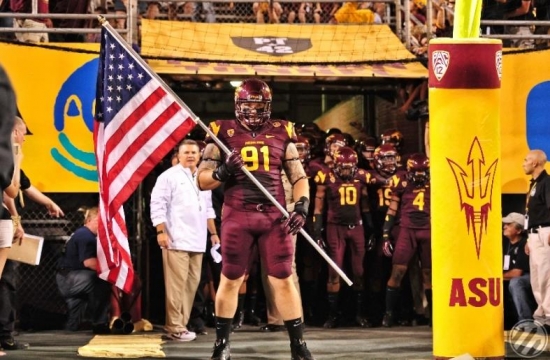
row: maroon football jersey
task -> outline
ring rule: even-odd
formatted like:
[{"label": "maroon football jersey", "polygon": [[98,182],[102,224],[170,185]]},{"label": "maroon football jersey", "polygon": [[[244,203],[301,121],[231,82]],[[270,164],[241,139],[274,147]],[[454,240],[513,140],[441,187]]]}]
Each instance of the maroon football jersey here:
[{"label": "maroon football jersey", "polygon": [[335,174],[332,170],[327,173],[318,173],[315,179],[317,184],[326,186],[325,200],[327,216],[327,223],[346,225],[359,225],[361,222],[361,203],[362,191],[366,184],[363,179],[365,178],[364,170],[359,169],[356,174],[353,180],[347,181],[342,179]]},{"label": "maroon football jersey", "polygon": [[[271,120],[267,122],[260,128],[253,131],[246,129],[236,120],[218,120],[209,124],[211,130],[230,150],[235,149],[239,150],[244,161],[246,167],[263,186],[282,206],[286,208],[284,191],[281,178],[282,165],[288,143],[296,141],[293,123],[281,120]],[[224,204],[239,209],[245,204],[270,204],[269,200],[253,182],[240,170],[233,176],[225,183],[224,198]],[[206,143],[214,143],[214,140],[207,135]],[[222,151],[222,159],[226,158]]]},{"label": "maroon football jersey", "polygon": [[384,218],[390,203],[392,193],[392,189],[398,187],[406,177],[406,171],[398,170],[395,174],[388,178],[381,176],[376,170],[364,170],[365,176],[364,181],[368,184],[371,212],[379,212]]},{"label": "maroon football jersey", "polygon": [[413,184],[403,180],[398,187],[394,189],[394,193],[400,197],[400,226],[403,227],[415,229],[430,229],[430,189],[429,184],[421,187],[417,187]]}]

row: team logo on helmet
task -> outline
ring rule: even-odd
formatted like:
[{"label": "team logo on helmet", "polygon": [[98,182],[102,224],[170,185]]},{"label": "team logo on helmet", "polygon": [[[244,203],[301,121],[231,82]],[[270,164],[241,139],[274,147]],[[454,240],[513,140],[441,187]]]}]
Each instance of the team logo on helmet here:
[{"label": "team logo on helmet", "polygon": [[311,39],[305,38],[270,37],[231,37],[233,44],[244,49],[274,56],[281,56],[290,55],[308,50],[312,47]]},{"label": "team logo on helmet", "polygon": [[447,51],[437,50],[432,53],[432,59],[433,71],[434,75],[439,82],[443,78],[447,71],[449,67],[450,61],[450,53]]},{"label": "team logo on helmet", "polygon": [[[417,187],[422,187],[427,185],[429,181],[429,160],[426,155],[420,153],[416,153],[411,155],[407,161],[407,179]],[[406,187],[406,184],[402,185]]]},{"label": "team logo on helmet", "polygon": [[345,146],[336,151],[334,157],[334,172],[342,179],[346,180],[350,180],[354,178],[357,171],[358,157],[356,153],[352,148]]},{"label": "team logo on helmet", "polygon": [[281,126],[281,123],[279,121],[275,121],[274,123],[273,121],[273,127],[274,127],[276,128]]}]

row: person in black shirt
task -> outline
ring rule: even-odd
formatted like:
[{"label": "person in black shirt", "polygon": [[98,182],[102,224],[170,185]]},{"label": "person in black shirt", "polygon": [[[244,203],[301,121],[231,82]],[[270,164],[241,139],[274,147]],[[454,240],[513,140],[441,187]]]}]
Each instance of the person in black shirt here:
[{"label": "person in black shirt", "polygon": [[538,306],[533,315],[534,319],[545,325],[550,325],[550,261],[550,247],[549,243],[550,237],[550,178],[545,169],[547,158],[546,154],[541,150],[531,150],[527,155],[523,163],[523,169],[526,174],[532,176],[528,195],[526,201],[526,214],[524,227],[528,230],[528,249],[530,256],[530,273],[532,290]]},{"label": "person in black shirt", "polygon": [[[518,321],[532,319],[532,315],[535,308],[535,303],[530,283],[529,268],[529,256],[526,254],[525,249],[527,242],[527,237],[524,231],[524,215],[520,214],[516,212],[512,212],[502,219],[503,225],[503,234],[506,239],[503,245],[503,273],[505,301],[504,305],[505,313],[505,326],[509,327]],[[513,305],[513,308],[509,309],[508,304]]]},{"label": "person in black shirt", "polygon": [[99,278],[96,273],[97,267],[97,251],[98,207],[92,207],[86,211],[85,220],[85,225],[77,229],[66,244],[64,255],[59,259],[56,280],[59,291],[66,301],[68,318],[65,329],[71,331],[78,330],[84,312],[88,303],[92,316],[92,324],[94,333],[110,333],[108,322],[109,303],[111,287],[107,282]]}]

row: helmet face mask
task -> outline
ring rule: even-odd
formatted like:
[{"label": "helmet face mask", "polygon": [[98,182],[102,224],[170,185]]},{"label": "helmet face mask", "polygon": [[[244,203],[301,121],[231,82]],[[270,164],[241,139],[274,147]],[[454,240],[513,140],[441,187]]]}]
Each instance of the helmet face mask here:
[{"label": "helmet face mask", "polygon": [[357,171],[358,158],[356,152],[351,148],[346,146],[341,148],[335,153],[334,158],[334,171],[338,177],[344,180],[348,181],[353,179]]},{"label": "helmet face mask", "polygon": [[295,145],[297,149],[300,160],[302,164],[308,163],[311,158],[311,151],[309,141],[306,137],[299,135],[298,134],[297,139]]},{"label": "helmet face mask", "polygon": [[407,162],[407,179],[417,187],[421,187],[427,185],[430,179],[429,164],[429,159],[425,155],[420,153],[416,153],[411,155]]},{"label": "helmet face mask", "polygon": [[388,144],[384,144],[377,148],[376,149],[374,155],[375,166],[377,170],[381,173],[388,175],[392,175],[396,172],[398,164],[399,155],[397,151],[393,145]]},{"label": "helmet face mask", "polygon": [[237,120],[238,120],[249,129],[254,130],[262,126],[265,122],[269,121],[271,113],[271,105],[272,97],[271,90],[265,82],[255,79],[247,79],[235,90],[235,112]]}]

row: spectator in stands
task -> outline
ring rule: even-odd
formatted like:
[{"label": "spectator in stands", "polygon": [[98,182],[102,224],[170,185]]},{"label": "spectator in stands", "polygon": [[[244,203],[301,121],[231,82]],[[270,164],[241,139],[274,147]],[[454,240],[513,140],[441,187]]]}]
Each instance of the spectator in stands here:
[{"label": "spectator in stands", "polygon": [[455,0],[442,0],[438,3],[437,1],[432,1],[432,3],[435,15],[435,21],[433,22],[435,26],[435,30],[434,32],[436,37],[452,37],[454,21],[454,10]]},{"label": "spectator in stands", "polygon": [[[127,16],[127,1],[129,0],[114,0],[114,5],[115,15],[120,16]],[[126,18],[120,18],[115,20],[117,25],[113,26],[118,29],[124,29],[126,25]],[[149,3],[150,8],[151,7],[158,6],[158,3]]]},{"label": "spectator in stands", "polygon": [[66,244],[63,256],[59,259],[56,277],[56,282],[60,293],[65,300],[67,307],[67,321],[64,330],[77,331],[83,318],[88,304],[92,317],[92,327],[94,334],[110,333],[108,321],[109,305],[111,290],[111,285],[96,275],[98,263],[97,254],[98,208],[93,207],[85,211],[83,226],[77,229]]},{"label": "spectator in stands", "polygon": [[[80,14],[87,14],[90,6],[90,0],[49,0],[50,12],[55,13],[75,15]],[[55,19],[52,24],[57,28],[69,29],[70,28],[85,28],[87,23],[87,19]],[[85,42],[85,37],[83,34],[73,33],[61,34],[63,33],[56,33],[51,35],[51,41],[62,42]]]},{"label": "spectator in stands", "polygon": [[[86,40],[85,41],[89,43],[100,43],[101,37],[101,33],[99,32],[97,33],[89,33],[84,36],[86,36]],[[89,28],[94,29],[101,29],[101,24],[100,24],[98,19],[96,18],[94,19],[90,19],[89,22]],[[102,7],[98,7],[94,9],[94,14],[98,15],[107,14],[106,10]]]},{"label": "spectator in stands", "polygon": [[[51,20],[47,18],[37,19],[33,19],[15,18],[13,24],[14,28],[31,29],[44,29],[53,27]],[[20,33],[15,33],[17,40],[22,42],[41,43],[45,43],[49,41],[48,33],[24,32]],[[32,13],[32,0],[11,0],[9,5],[11,12],[18,13]],[[37,4],[38,4],[37,12],[40,14],[49,14],[48,1],[46,0],[38,0]]]},{"label": "spectator in stands", "polygon": [[252,7],[254,15],[256,16],[257,23],[262,24],[266,23],[266,16],[269,23],[279,23],[283,10],[279,2],[273,2],[271,7],[269,2],[254,2]]},{"label": "spectator in stands", "polygon": [[427,1],[425,0],[414,0],[410,2],[410,8],[409,8],[411,16],[412,26],[420,24],[426,24],[426,7]]},{"label": "spectator in stands", "polygon": [[[13,337],[13,333],[15,328],[15,300],[17,288],[17,262],[7,260],[6,264],[0,280],[0,347],[6,350],[19,350],[28,348],[29,344],[16,341]],[[26,196],[35,202],[45,206],[51,216],[57,217],[64,216],[63,212],[57,204],[33,186],[21,169],[20,176],[21,189]],[[19,210],[15,203],[14,199],[9,198],[5,198],[4,203],[8,209],[12,217],[18,220],[14,225],[15,230],[14,241],[20,241],[23,239],[24,231],[20,221]],[[22,119],[16,117],[16,122],[13,133],[13,141],[22,147],[27,133],[27,128]],[[19,208],[24,207],[21,195],[19,198]]]},{"label": "spectator in stands", "polygon": [[341,23],[368,24],[373,24],[375,20],[374,14],[372,10],[365,7],[367,3],[357,2],[345,2],[342,7],[337,10],[330,22],[336,24]]},{"label": "spectator in stands", "polygon": [[[536,306],[531,287],[529,272],[529,257],[526,253],[527,235],[524,230],[525,216],[519,213],[513,212],[502,219],[503,225],[503,234],[506,239],[503,249],[504,258],[503,261],[503,273],[505,301],[504,305],[505,315],[505,327],[509,328],[518,321],[527,320],[531,319]],[[509,311],[507,304],[513,304],[513,311]],[[511,322],[506,323],[510,318]]]},{"label": "spectator in stands", "polygon": [[[546,21],[550,21],[550,2],[547,0],[534,0],[535,12],[536,16],[536,20]],[[550,26],[542,26],[536,25],[535,34],[550,35]],[[537,47],[545,47],[550,45],[549,40],[545,39],[537,39],[535,43]]]},{"label": "spectator in stands", "polygon": [[321,2],[321,23],[330,23],[334,16],[334,15],[339,8],[341,3],[327,3],[323,2],[322,4]]},{"label": "spectator in stands", "polygon": [[376,24],[381,24],[387,22],[386,19],[386,4],[383,2],[374,2],[372,6],[372,11],[373,9],[375,19],[374,22]]},{"label": "spectator in stands", "polygon": [[312,23],[321,24],[321,17],[322,9],[320,3],[305,2],[300,4],[299,10],[298,12],[298,16],[300,23]]},{"label": "spectator in stands", "polygon": [[194,3],[190,2],[194,6],[193,17],[193,21],[198,22],[203,22],[201,16],[203,12],[205,16],[204,22],[209,23],[215,23],[216,21],[214,6],[212,2],[200,2]]},{"label": "spectator in stands", "polygon": [[[504,20],[529,21],[535,20],[535,16],[533,12],[533,0],[507,0],[505,3],[506,10],[504,14]],[[530,36],[532,33],[530,26],[524,25],[519,26],[505,26],[505,33],[524,36]],[[525,49],[534,48],[534,39],[519,38],[521,39],[512,39],[509,46]],[[503,45],[507,45],[505,41]]]}]

